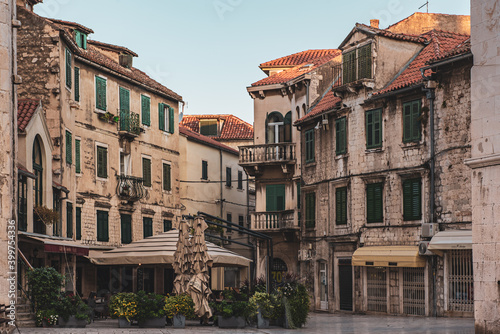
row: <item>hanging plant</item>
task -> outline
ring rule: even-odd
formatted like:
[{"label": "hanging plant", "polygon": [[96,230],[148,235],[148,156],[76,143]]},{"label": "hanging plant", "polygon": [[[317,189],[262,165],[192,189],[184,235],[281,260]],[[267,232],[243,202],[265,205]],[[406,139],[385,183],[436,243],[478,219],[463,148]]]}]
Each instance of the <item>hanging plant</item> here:
[{"label": "hanging plant", "polygon": [[98,115],[99,119],[106,121],[110,123],[117,123],[119,119],[119,116],[115,116],[115,115],[109,112],[106,112],[106,113]]},{"label": "hanging plant", "polygon": [[59,214],[56,210],[50,209],[45,206],[38,206],[34,208],[34,212],[41,221],[46,225],[51,225],[57,223],[59,220]]}]

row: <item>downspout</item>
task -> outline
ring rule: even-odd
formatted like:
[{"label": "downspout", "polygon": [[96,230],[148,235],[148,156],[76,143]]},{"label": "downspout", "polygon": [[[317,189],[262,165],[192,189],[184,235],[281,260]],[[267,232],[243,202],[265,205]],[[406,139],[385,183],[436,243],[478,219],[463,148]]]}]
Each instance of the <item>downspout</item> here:
[{"label": "downspout", "polygon": [[224,219],[223,214],[223,174],[222,169],[223,169],[222,165],[223,161],[222,153],[222,149],[221,148],[219,149],[220,155],[220,218]]},{"label": "downspout", "polygon": [[306,90],[306,111],[309,110],[309,90],[310,82],[307,80],[305,80]]}]

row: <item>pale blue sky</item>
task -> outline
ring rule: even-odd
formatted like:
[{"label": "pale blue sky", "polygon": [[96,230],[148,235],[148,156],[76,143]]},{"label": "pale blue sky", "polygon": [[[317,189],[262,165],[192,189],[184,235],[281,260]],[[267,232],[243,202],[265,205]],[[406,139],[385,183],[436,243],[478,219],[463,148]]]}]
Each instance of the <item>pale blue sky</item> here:
[{"label": "pale blue sky", "polygon": [[[78,22],[95,31],[89,38],[104,42],[125,46],[140,55],[134,59],[134,65],[183,97],[188,104],[185,114],[233,114],[253,124],[253,103],[245,89],[248,85],[266,76],[258,67],[260,63],[307,49],[337,48],[356,22],[368,24],[370,19],[380,18],[380,27],[384,28],[418,11],[425,11],[425,7],[418,9],[426,0],[361,0],[355,1],[309,0],[142,0],[44,0],[43,4],[36,5],[35,12],[43,16]],[[470,15],[470,0],[430,0],[429,12]]]}]

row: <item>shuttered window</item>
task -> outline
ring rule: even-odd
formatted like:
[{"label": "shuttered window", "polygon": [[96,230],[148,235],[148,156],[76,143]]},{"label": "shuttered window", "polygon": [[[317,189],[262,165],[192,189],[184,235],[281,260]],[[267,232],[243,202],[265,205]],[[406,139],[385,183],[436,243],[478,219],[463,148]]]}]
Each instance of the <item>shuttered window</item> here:
[{"label": "shuttered window", "polygon": [[174,120],[174,109],[173,107],[169,107],[169,132],[173,134],[174,132],[175,121]]},{"label": "shuttered window", "polygon": [[149,97],[142,95],[141,96],[141,120],[143,125],[149,126],[151,125],[150,114],[150,107],[151,101]]},{"label": "shuttered window", "polygon": [[421,109],[421,103],[419,99],[414,101],[408,102],[403,104],[403,142],[411,142],[420,141],[421,137],[421,125],[420,121]]},{"label": "shuttered window", "polygon": [[367,111],[365,116],[366,120],[366,133],[367,147],[368,149],[373,148],[382,147],[382,118],[381,114],[383,109],[376,109]]},{"label": "shuttered window", "polygon": [[132,242],[132,216],[127,214],[121,214],[120,219],[121,217],[121,243],[124,244],[128,244]]},{"label": "shuttered window", "polygon": [[66,163],[68,164],[72,164],[72,133],[66,130]]},{"label": "shuttered window", "polygon": [[143,217],[143,237],[145,238],[153,235],[153,222],[152,218],[148,217]]},{"label": "shuttered window", "polygon": [[107,147],[97,146],[97,177],[103,178],[107,178]]},{"label": "shuttered window", "polygon": [[346,129],[346,117],[342,117],[342,118],[336,120],[336,154],[339,155],[343,154],[347,152]]},{"label": "shuttered window", "polygon": [[372,78],[371,69],[372,62],[371,59],[371,44],[368,44],[358,49],[358,79],[368,78],[368,79]]},{"label": "shuttered window", "polygon": [[243,173],[242,171],[238,171],[238,178],[237,189],[243,189]]},{"label": "shuttered window", "polygon": [[78,46],[84,49],[87,49],[87,34],[81,32],[77,30],[75,30],[75,41]]},{"label": "shuttered window", "polygon": [[315,154],[314,149],[315,151],[314,138],[314,129],[311,129],[305,132],[305,151],[306,163],[314,162],[315,160]]},{"label": "shuttered window", "polygon": [[108,212],[99,210],[97,212],[97,241],[102,241],[106,242],[109,241],[109,225]]},{"label": "shuttered window", "polygon": [[76,240],[81,240],[82,235],[81,232],[81,207],[76,207],[75,210],[75,228]]},{"label": "shuttered window", "polygon": [[306,193],[305,198],[306,211],[305,214],[305,227],[308,228],[314,228],[315,226],[316,201],[315,192],[309,192],[311,193]]},{"label": "shuttered window", "polygon": [[421,214],[421,178],[416,178],[414,179],[403,180],[403,217],[405,221],[414,220],[420,220],[422,215]]},{"label": "shuttered window", "polygon": [[163,190],[167,191],[171,191],[171,165],[169,164],[163,163]]},{"label": "shuttered window", "polygon": [[202,177],[200,177],[204,180],[207,180],[208,178],[208,162],[203,160],[202,163]]},{"label": "shuttered window", "polygon": [[143,182],[144,186],[149,187],[151,187],[152,183],[151,178],[151,160],[148,158],[142,158],[143,176]]},{"label": "shuttered window", "polygon": [[346,84],[352,82],[356,80],[356,50],[348,52],[347,52],[342,55],[343,63],[343,84]]},{"label": "shuttered window", "polygon": [[96,83],[95,81],[96,89],[96,108],[103,111],[106,111],[107,106],[106,93],[107,87],[107,83],[106,79],[96,76]]},{"label": "shuttered window", "polygon": [[200,120],[200,134],[207,136],[217,136],[218,132],[218,128],[217,119],[213,119],[215,120]]},{"label": "shuttered window", "polygon": [[159,129],[170,133],[174,133],[174,108],[171,107],[163,103],[159,103]]},{"label": "shuttered window", "polygon": [[226,187],[231,187],[232,183],[231,174],[232,172],[231,167],[226,167]]},{"label": "shuttered window", "polygon": [[336,188],[335,198],[336,208],[335,206],[336,216],[336,224],[339,225],[343,225],[347,224],[347,187],[339,187],[341,188]]},{"label": "shuttered window", "polygon": [[374,183],[366,185],[366,197],[367,219],[367,223],[374,223],[383,222],[383,183]]},{"label": "shuttered window", "polygon": [[81,101],[80,100],[80,69],[77,67],[75,67],[74,70],[74,82],[75,80],[74,89],[74,100],[77,102]]},{"label": "shuttered window", "polygon": [[66,219],[67,227],[66,225],[67,238],[72,238],[73,236],[73,207],[72,203],[68,202],[66,204]]},{"label": "shuttered window", "polygon": [[69,49],[67,47],[65,50],[65,62],[66,86],[71,89],[72,83],[72,55]]},{"label": "shuttered window", "polygon": [[79,139],[75,139],[75,172],[77,173],[81,173],[81,157],[80,148],[81,144]]},{"label": "shuttered window", "polygon": [[[244,217],[243,215],[239,215],[238,218],[238,225],[241,227],[239,228],[243,228],[244,226]],[[239,233],[243,233],[240,231],[239,231]],[[243,229],[239,229],[241,230]]]},{"label": "shuttered window", "polygon": [[266,211],[281,211],[285,210],[285,184],[272,184],[270,185],[266,185]]}]

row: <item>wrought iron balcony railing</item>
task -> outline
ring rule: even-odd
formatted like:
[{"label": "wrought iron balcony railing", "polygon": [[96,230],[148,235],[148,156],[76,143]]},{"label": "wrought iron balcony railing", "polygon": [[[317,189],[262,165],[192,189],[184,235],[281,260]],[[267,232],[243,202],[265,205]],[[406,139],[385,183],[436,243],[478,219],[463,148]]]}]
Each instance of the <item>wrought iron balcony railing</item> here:
[{"label": "wrought iron balcony railing", "polygon": [[281,163],[295,163],[296,158],[295,143],[278,143],[274,144],[257,145],[247,146],[240,146],[239,163],[242,165],[249,165],[261,163],[270,163],[274,162]]},{"label": "wrought iron balcony railing", "polygon": [[256,212],[251,215],[251,228],[254,230],[258,230],[262,231],[267,230],[273,230],[292,229],[299,228],[298,217],[295,210],[288,210],[284,211],[276,211]]},{"label": "wrought iron balcony railing", "polygon": [[143,198],[147,195],[147,189],[144,187],[142,178],[130,176],[122,175],[117,175],[118,182],[116,191],[119,198],[123,200],[132,201],[136,201]]},{"label": "wrought iron balcony railing", "polygon": [[359,55],[355,57],[344,57],[343,62],[333,66],[333,76],[335,80],[333,87],[338,87],[363,79],[373,79],[373,57],[369,55]]},{"label": "wrought iron balcony railing", "polygon": [[124,110],[121,110],[119,119],[118,124],[118,131],[120,132],[124,132],[131,135],[136,136],[140,135],[140,127],[139,114],[132,112]]}]

